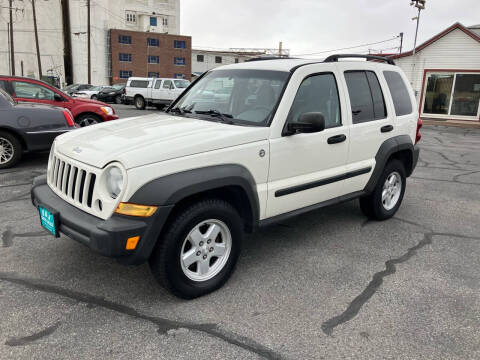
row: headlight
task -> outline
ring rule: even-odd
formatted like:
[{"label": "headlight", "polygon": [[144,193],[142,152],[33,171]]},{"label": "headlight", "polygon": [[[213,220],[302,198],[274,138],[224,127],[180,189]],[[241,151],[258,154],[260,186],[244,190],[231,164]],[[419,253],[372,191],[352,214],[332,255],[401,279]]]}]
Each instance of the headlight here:
[{"label": "headlight", "polygon": [[101,109],[105,114],[109,115],[113,115],[114,113],[112,108],[110,107],[101,107]]},{"label": "headlight", "polygon": [[118,197],[121,192],[123,188],[123,181],[124,183],[123,175],[121,169],[115,166],[113,166],[107,169],[106,180],[106,186],[107,190],[112,198],[115,199]]}]

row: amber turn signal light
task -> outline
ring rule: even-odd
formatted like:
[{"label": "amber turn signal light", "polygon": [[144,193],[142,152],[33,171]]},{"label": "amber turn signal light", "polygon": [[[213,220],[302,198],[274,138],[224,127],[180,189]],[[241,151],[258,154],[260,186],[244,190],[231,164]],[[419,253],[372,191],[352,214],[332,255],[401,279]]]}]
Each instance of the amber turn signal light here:
[{"label": "amber turn signal light", "polygon": [[153,215],[157,209],[157,206],[150,206],[142,205],[127,203],[120,203],[117,208],[116,207],[115,213],[123,215],[141,217],[149,217]]},{"label": "amber turn signal light", "polygon": [[135,250],[139,241],[140,237],[141,236],[134,236],[136,237],[132,237],[128,238],[126,244],[125,249],[128,250]]}]

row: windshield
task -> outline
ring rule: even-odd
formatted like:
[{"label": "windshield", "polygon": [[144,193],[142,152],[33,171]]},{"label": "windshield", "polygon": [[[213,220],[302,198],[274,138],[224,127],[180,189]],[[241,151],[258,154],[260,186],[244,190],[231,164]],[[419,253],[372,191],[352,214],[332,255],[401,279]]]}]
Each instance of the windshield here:
[{"label": "windshield", "polygon": [[186,80],[174,80],[174,81],[176,88],[186,88],[190,85],[190,81]]},{"label": "windshield", "polygon": [[116,84],[112,86],[113,89],[118,90],[124,88],[125,84]]},{"label": "windshield", "polygon": [[102,88],[102,86],[95,86],[89,89],[87,90],[92,91],[100,91]]},{"label": "windshield", "polygon": [[171,111],[186,116],[194,116],[200,118],[207,116],[211,119],[226,118],[232,123],[262,126],[267,126],[275,106],[286,83],[289,73],[278,71],[254,70],[240,70],[219,70],[211,71],[198,81],[179,101]]},{"label": "windshield", "polygon": [[75,88],[76,88],[80,85],[76,84],[72,84],[67,86],[63,89],[65,90],[69,90]]}]

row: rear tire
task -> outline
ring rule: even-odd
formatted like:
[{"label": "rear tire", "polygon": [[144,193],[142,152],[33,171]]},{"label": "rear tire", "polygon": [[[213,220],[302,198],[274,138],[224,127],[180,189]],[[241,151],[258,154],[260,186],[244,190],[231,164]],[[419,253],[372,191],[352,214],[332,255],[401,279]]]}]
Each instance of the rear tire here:
[{"label": "rear tire", "polygon": [[360,207],[364,215],[370,219],[379,220],[385,220],[393,217],[399,208],[403,199],[406,186],[406,174],[404,165],[401,161],[394,159],[388,162],[373,191],[370,195],[360,198]]},{"label": "rear tire", "polygon": [[159,240],[149,260],[151,271],[156,280],[164,287],[180,298],[191,299],[213,292],[222,286],[232,274],[239,255],[243,238],[243,223],[239,214],[228,202],[218,199],[206,199],[187,207],[175,216],[174,220],[169,224],[164,234]]},{"label": "rear tire", "polygon": [[134,103],[137,110],[144,110],[146,106],[144,98],[141,96],[136,96],[134,100]]},{"label": "rear tire", "polygon": [[23,150],[20,141],[13,135],[7,132],[0,131],[0,169],[10,168],[16,165],[21,159]]}]

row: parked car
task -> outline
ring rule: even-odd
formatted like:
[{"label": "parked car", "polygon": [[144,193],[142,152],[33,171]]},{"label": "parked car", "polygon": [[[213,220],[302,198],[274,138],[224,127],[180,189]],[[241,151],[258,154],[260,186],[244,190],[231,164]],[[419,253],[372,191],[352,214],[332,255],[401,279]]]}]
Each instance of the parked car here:
[{"label": "parked car", "polygon": [[65,108],[69,110],[73,114],[75,122],[82,127],[102,122],[119,119],[114,109],[106,104],[101,102],[89,99],[74,98],[54,87],[42,81],[29,78],[12,76],[0,76],[0,88],[4,89],[16,100],[20,102],[29,102],[47,104]]},{"label": "parked car", "polygon": [[64,88],[64,92],[65,92],[70,95],[72,95],[77,92],[80,91],[88,90],[94,86],[90,84],[71,84]]},{"label": "parked car", "polygon": [[142,110],[147,106],[155,106],[160,109],[168,105],[178,97],[190,84],[189,80],[168,78],[146,78],[132,77],[128,79],[125,90],[126,103],[133,103],[137,109]]},{"label": "parked car", "polygon": [[[419,156],[420,123],[414,94],[404,73],[389,59],[364,55],[354,56],[376,61],[337,61],[345,55],[336,55],[321,61],[294,59],[265,60],[218,67],[203,75],[169,107],[164,115],[151,114],[130,122],[98,125],[96,129],[83,129],[57,138],[51,152],[47,176],[35,180],[32,190],[32,201],[39,209],[43,226],[55,235],[63,233],[104,255],[117,258],[126,264],[138,264],[148,260],[154,276],[161,284],[178,296],[185,298],[198,297],[222,287],[232,273],[240,252],[243,233],[314,209],[359,197],[361,210],[369,219],[384,220],[391,218],[399,208],[405,192],[407,179],[413,172]],[[229,99],[210,97],[210,101],[197,102],[219,85],[229,90]],[[74,174],[82,174],[80,182],[66,192],[62,184],[69,183]],[[73,169],[73,173],[59,170],[65,168]]]},{"label": "parked car", "polygon": [[121,104],[122,102],[122,97],[124,93],[125,85],[126,84],[116,84],[112,86],[102,89],[97,95],[98,100],[100,101],[112,103]]},{"label": "parked car", "polygon": [[29,152],[46,150],[50,149],[52,142],[56,136],[75,129],[75,125],[72,115],[69,110],[48,105],[21,103],[17,102],[7,93],[0,88],[0,169],[10,168],[17,164],[20,160],[23,152]]},{"label": "parked car", "polygon": [[87,90],[80,91],[74,92],[73,97],[85,98],[94,100],[98,100],[98,93],[105,88],[107,88],[107,86],[94,86]]}]

